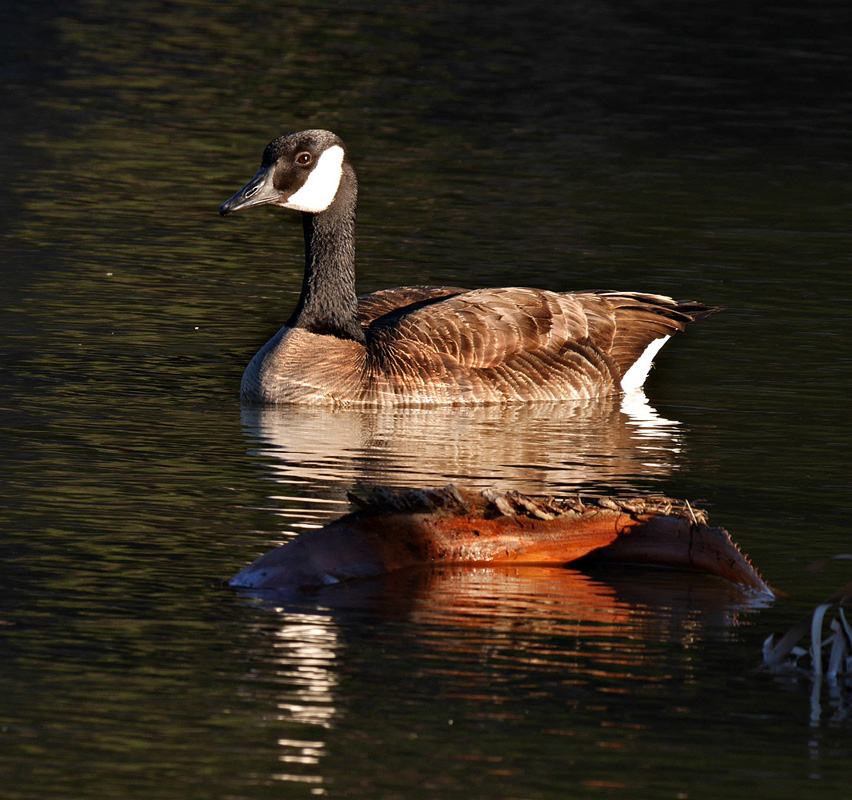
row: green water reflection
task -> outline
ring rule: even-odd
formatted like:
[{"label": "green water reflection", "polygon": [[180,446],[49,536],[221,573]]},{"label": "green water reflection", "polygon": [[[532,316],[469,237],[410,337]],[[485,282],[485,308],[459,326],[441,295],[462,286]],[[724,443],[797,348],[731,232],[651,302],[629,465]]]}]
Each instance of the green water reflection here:
[{"label": "green water reflection", "polygon": [[[849,12],[827,4],[774,3],[758,9],[715,4],[387,3],[133,2],[82,2],[0,10],[0,66],[5,95],[0,158],[0,416],[0,549],[4,590],[0,613],[0,772],[8,798],[175,797],[717,797],[721,795],[839,797],[849,786],[849,686],[812,698],[808,682],[769,676],[758,669],[761,640],[848,580],[840,562],[812,575],[807,568],[819,558],[849,550],[849,357],[850,59]],[[616,405],[453,417],[251,412],[237,404],[242,367],[296,303],[302,258],[300,220],[274,210],[223,222],[216,207],[251,172],[269,138],[308,125],[332,128],[346,139],[360,174],[358,281],[362,290],[402,283],[644,289],[728,307],[666,348],[646,388],[652,415],[638,419]],[[522,484],[528,491],[656,491],[702,501],[789,599],[764,610],[708,579],[646,572],[452,572],[351,587],[295,604],[272,606],[229,591],[221,582],[258,553],[337,513],[356,481],[399,484],[445,482]]]}]

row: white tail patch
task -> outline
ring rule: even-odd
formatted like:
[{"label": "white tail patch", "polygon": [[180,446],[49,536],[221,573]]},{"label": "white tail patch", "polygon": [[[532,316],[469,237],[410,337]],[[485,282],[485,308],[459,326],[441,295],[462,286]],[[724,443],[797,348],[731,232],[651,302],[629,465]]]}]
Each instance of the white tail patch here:
[{"label": "white tail patch", "polygon": [[660,350],[671,337],[668,335],[651,342],[639,358],[633,364],[624,375],[621,382],[621,387],[624,392],[631,392],[640,389],[643,385],[650,371],[655,357]]},{"label": "white tail patch", "polygon": [[342,174],[342,165],[344,154],[343,148],[338,145],[334,145],[322,153],[316,165],[311,172],[305,184],[282,204],[286,208],[293,210],[311,213],[318,213],[327,209],[334,199],[338,190]]}]

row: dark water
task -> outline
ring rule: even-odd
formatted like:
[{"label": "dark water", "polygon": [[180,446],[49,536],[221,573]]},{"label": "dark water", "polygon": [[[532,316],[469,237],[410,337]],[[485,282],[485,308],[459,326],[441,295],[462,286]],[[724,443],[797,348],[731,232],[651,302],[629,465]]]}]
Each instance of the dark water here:
[{"label": "dark water", "polygon": [[[852,208],[852,14],[843,3],[575,3],[286,4],[83,0],[0,10],[0,65],[4,90],[0,157],[1,461],[0,766],[3,798],[357,797],[362,798],[841,797],[852,781],[849,686],[813,692],[808,680],[773,676],[760,669],[761,642],[851,579],[843,561],[810,572],[818,559],[852,551],[850,471],[850,212]],[[267,140],[308,125],[332,128],[347,140],[360,173],[359,278],[361,290],[402,283],[643,289],[728,307],[667,347],[647,385],[648,404],[441,412],[252,411],[240,408],[236,389],[246,360],[290,312],[300,284],[300,221],[274,209],[220,221],[215,208],[251,175]],[[432,486],[451,481],[546,492],[664,493],[701,502],[788,596],[769,608],[712,579],[648,570],[447,570],[334,589],[279,608],[233,592],[221,582],[260,552],[346,509],[345,494],[360,483]]]}]

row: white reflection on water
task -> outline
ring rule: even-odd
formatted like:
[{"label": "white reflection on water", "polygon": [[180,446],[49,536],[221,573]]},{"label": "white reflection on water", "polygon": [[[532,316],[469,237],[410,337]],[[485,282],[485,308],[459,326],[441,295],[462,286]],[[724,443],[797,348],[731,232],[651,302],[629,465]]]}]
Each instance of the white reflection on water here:
[{"label": "white reflection on water", "polygon": [[346,509],[345,493],[358,484],[424,487],[439,486],[449,482],[475,487],[497,485],[533,494],[572,494],[578,492],[631,493],[667,477],[677,468],[683,447],[677,422],[660,417],[640,391],[625,398],[603,398],[593,402],[516,406],[491,406],[421,409],[395,409],[245,408],[242,421],[258,445],[254,453],[264,457],[278,488],[271,497],[283,516],[294,518],[294,527],[313,527]]},{"label": "white reflection on water", "polygon": [[271,774],[273,780],[311,786],[312,795],[325,795],[320,765],[326,753],[326,743],[318,737],[300,738],[292,735],[292,723],[311,726],[313,730],[330,728],[337,713],[335,694],[339,683],[336,660],[339,646],[337,625],[326,615],[275,608],[281,619],[273,631],[267,661],[274,674],[277,719],[286,726],[291,735],[278,737],[280,769]]},{"label": "white reflection on water", "polygon": [[335,713],[334,694],[338,682],[334,668],[335,655],[338,646],[336,630],[326,617],[308,613],[289,613],[274,632],[273,659],[276,665],[276,676],[289,687],[289,691],[279,698],[278,708],[284,719],[307,724],[328,727]]}]

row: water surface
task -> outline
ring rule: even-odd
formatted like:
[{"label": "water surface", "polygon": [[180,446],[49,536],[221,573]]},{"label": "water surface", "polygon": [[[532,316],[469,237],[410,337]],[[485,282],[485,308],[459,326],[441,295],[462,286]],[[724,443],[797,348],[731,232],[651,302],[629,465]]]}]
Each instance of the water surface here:
[{"label": "water surface", "polygon": [[[812,690],[809,680],[770,675],[760,668],[760,644],[850,579],[841,561],[811,572],[818,560],[849,551],[850,252],[852,19],[834,4],[600,3],[407,4],[211,2],[79,2],[0,11],[0,65],[4,89],[0,267],[0,437],[3,601],[0,610],[0,768],[6,797],[274,797],[469,798],[843,796],[850,781],[849,685]],[[290,313],[301,283],[300,220],[271,208],[221,221],[216,207],[252,175],[267,140],[308,125],[335,129],[351,148],[360,179],[358,274],[362,291],[397,283],[655,290],[728,308],[667,345],[640,399],[553,407],[369,412],[241,409],[236,390],[247,360]],[[714,579],[656,570],[444,569],[338,587],[280,604],[231,591],[223,582],[256,555],[347,509],[346,494],[362,485],[433,486],[450,482],[544,493],[668,494],[705,505],[786,597],[769,607]]]}]

